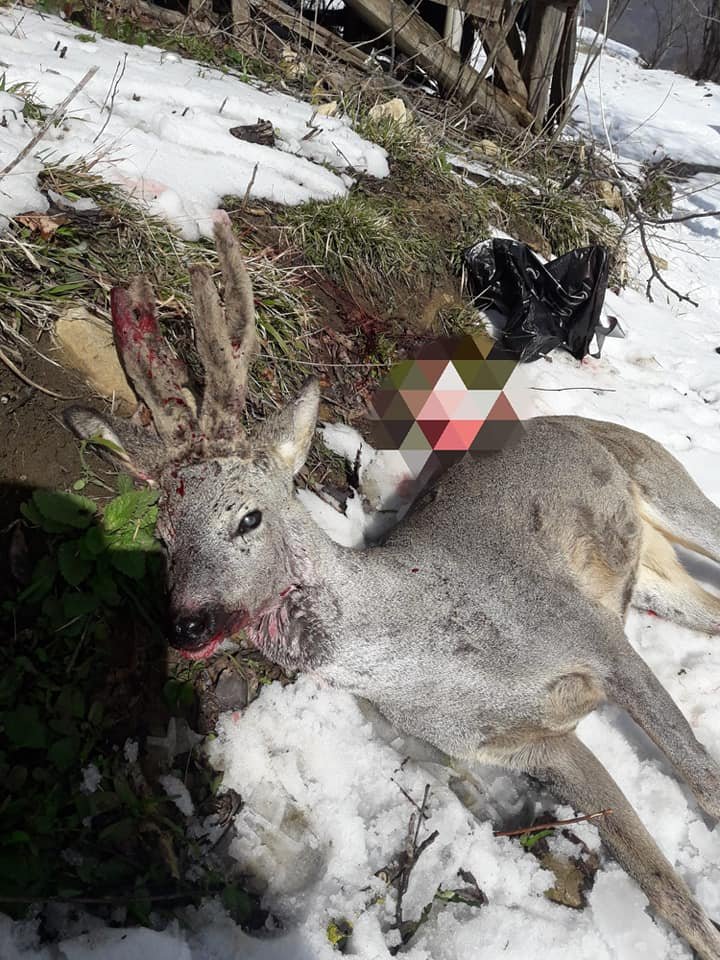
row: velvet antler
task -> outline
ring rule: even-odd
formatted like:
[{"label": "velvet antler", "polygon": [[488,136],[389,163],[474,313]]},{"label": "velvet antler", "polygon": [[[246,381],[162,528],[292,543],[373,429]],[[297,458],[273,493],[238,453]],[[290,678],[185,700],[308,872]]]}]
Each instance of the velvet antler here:
[{"label": "velvet antler", "polygon": [[228,218],[215,224],[215,237],[225,285],[225,304],[224,308],[210,271],[205,265],[194,265],[190,269],[196,344],[205,373],[206,383],[198,422],[196,401],[190,390],[188,370],[183,361],[174,356],[162,334],[155,312],[153,290],[144,278],[136,278],[128,289],[114,288],[111,295],[112,322],[117,351],[138,395],[148,405],[160,439],[176,453],[182,447],[195,447],[205,453],[215,443],[233,442],[241,431],[241,419],[245,401],[248,372],[257,343],[253,291]]},{"label": "velvet antler", "polygon": [[190,268],[193,299],[193,313],[197,347],[205,372],[206,382],[200,417],[200,432],[212,440],[228,441],[237,436],[245,403],[248,373],[257,344],[253,290],[229,222],[225,220],[215,223],[215,236],[225,287],[225,304],[224,309],[208,268],[201,264]]},{"label": "velvet antler", "polygon": [[143,278],[135,278],[128,289],[114,288],[111,293],[111,314],[116,348],[126,372],[138,395],[148,406],[159,436],[168,446],[179,446],[189,441],[195,422],[194,402],[188,384],[188,372],[185,363],[173,355],[161,331],[155,312],[155,298],[150,284]]}]

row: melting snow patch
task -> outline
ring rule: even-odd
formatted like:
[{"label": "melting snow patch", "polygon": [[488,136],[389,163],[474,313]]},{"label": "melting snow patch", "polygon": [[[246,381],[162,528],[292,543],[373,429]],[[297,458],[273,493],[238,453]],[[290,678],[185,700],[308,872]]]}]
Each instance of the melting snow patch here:
[{"label": "melting snow patch", "polygon": [[[250,196],[290,205],[342,196],[351,182],[348,171],[364,171],[381,178],[389,173],[384,150],[357,136],[346,119],[318,116],[310,104],[179,57],[167,58],[159,48],[133,46],[95,36],[87,43],[88,33],[60,20],[22,9],[0,11],[0,50],[5,90],[0,93],[0,119],[4,125],[0,142],[0,169],[13,160],[36,133],[39,124],[22,119],[23,101],[11,92],[18,84],[32,91],[35,100],[49,109],[59,105],[92,66],[100,68],[85,88],[72,100],[63,123],[51,127],[31,153],[0,182],[0,220],[28,210],[47,210],[47,201],[38,189],[37,176],[44,163],[94,160],[94,171],[123,186],[132,196],[146,202],[150,212],[166,217],[189,239],[211,235],[212,213],[224,195],[244,196],[250,185]],[[275,130],[276,148],[237,140],[229,131],[236,126],[256,123],[261,118],[270,122]]]}]

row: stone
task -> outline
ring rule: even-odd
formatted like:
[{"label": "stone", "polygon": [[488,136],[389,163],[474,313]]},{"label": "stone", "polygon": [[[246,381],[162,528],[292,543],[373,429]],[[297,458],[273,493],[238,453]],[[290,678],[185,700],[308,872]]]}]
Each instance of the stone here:
[{"label": "stone", "polygon": [[625,207],[622,194],[618,186],[610,181],[604,180],[600,180],[595,183],[595,192],[598,199],[604,207],[617,213],[621,216],[625,216]]},{"label": "stone", "polygon": [[496,158],[501,155],[501,148],[494,141],[487,139],[481,139],[477,145],[477,148],[485,155],[489,157]]},{"label": "stone", "polygon": [[369,112],[370,118],[374,120],[388,119],[402,125],[411,121],[411,117],[403,100],[399,98],[394,98],[383,103],[379,103],[372,107]]},{"label": "stone", "polygon": [[336,100],[332,100],[317,107],[316,114],[320,116],[332,117],[336,115],[338,111],[338,103]]},{"label": "stone", "polygon": [[128,412],[136,408],[138,401],[125,375],[116,352],[110,324],[91,314],[85,307],[69,307],[57,320],[55,326],[55,339],[61,351],[65,364],[76,370],[101,396],[118,401]]}]

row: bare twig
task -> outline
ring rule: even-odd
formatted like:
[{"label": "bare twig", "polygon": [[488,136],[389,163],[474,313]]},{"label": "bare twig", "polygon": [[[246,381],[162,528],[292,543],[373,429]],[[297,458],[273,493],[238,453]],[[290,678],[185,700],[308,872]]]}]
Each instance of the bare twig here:
[{"label": "bare twig", "polygon": [[563,826],[589,821],[610,815],[614,812],[611,808],[607,808],[600,811],[578,817],[537,824],[528,827],[507,831],[494,831],[494,837],[511,837],[529,834],[548,829],[554,829]]},{"label": "bare twig", "polygon": [[680,293],[677,289],[671,286],[662,276],[657,268],[654,257],[649,248],[646,231],[646,226],[645,219],[639,211],[635,211],[636,218],[641,244],[649,262],[651,273],[646,286],[646,296],[651,303],[655,301],[652,295],[652,286],[653,280],[657,280],[664,288],[678,298],[678,300],[687,302],[698,308],[699,303],[693,300],[689,295]]},{"label": "bare twig", "polygon": [[49,115],[36,133],[26,145],[0,172],[0,181],[6,176],[27,156],[34,147],[45,135],[53,124],[61,118],[70,103],[92,78],[98,70],[98,66],[92,66],[65,98]]},{"label": "bare twig", "polygon": [[251,177],[249,181],[243,198],[241,206],[243,209],[246,207],[250,197],[251,191],[255,181],[258,170],[259,163],[256,163],[253,170]]},{"label": "bare twig", "polygon": [[549,392],[559,392],[579,390],[587,390],[600,393],[616,392],[616,388],[604,388],[589,386],[565,387],[554,388],[552,387],[538,387],[534,386],[529,388],[534,391]]},{"label": "bare twig", "polygon": [[0,347],[0,362],[4,363],[11,372],[27,385],[40,392],[57,399],[65,400],[78,399],[75,397],[69,397],[53,391],[37,383],[20,370],[5,352]]},{"label": "bare twig", "polygon": [[119,87],[120,82],[124,75],[127,63],[127,52],[123,56],[122,67],[119,60],[116,66],[111,85],[102,106],[101,113],[109,101],[108,114],[101,128],[93,140],[95,144],[103,133],[111,119],[115,100]]}]

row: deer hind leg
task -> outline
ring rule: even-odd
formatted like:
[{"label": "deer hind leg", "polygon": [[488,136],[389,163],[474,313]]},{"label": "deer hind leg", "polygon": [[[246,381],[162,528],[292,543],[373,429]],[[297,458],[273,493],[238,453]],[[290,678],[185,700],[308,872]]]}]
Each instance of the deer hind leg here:
[{"label": "deer hind leg", "polygon": [[643,517],[642,545],[639,570],[633,597],[633,604],[651,611],[664,618],[696,630],[715,633],[720,632],[720,599],[705,589],[683,568],[667,535]]},{"label": "deer hind leg", "polygon": [[546,782],[558,797],[584,814],[611,808],[612,813],[596,821],[603,840],[612,855],[643,890],[657,914],[674,928],[695,949],[702,960],[720,960],[720,935],[686,886],[663,855],[627,800],[600,762],[573,733],[529,743],[505,757],[505,765],[532,775]]}]

